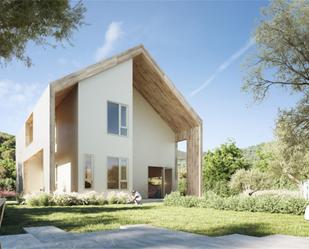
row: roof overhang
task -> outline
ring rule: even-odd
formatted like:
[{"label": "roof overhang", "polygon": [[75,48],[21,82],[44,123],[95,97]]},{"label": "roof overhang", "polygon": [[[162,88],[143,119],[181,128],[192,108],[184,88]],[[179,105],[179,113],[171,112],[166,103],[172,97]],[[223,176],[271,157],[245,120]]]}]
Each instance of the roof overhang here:
[{"label": "roof overhang", "polygon": [[56,97],[59,96],[64,96],[66,92],[76,84],[81,81],[116,66],[121,63],[130,59],[133,59],[133,84],[135,88],[150,104],[154,109],[169,126],[173,131],[177,133],[189,130],[195,127],[202,127],[202,120],[189,104],[187,102],[181,93],[177,90],[173,84],[159,67],[143,46],[139,45],[113,57],[107,59],[87,67],[76,72],[68,75],[51,83],[51,88]]}]

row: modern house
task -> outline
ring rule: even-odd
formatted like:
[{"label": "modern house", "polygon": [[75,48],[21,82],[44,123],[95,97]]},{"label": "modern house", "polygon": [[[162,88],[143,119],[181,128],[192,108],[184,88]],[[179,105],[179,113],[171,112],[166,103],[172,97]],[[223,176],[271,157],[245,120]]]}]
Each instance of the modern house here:
[{"label": "modern house", "polygon": [[66,76],[49,84],[23,126],[16,138],[17,188],[20,192],[27,193],[41,191],[51,192],[56,191],[77,192],[94,191],[101,192],[111,190],[128,190],[135,189],[141,192],[144,197],[161,197],[175,189],[177,181],[176,146],[178,141],[187,140],[188,193],[194,195],[201,195],[202,120],[188,104],[184,98],[158,66],[142,45],[130,49],[125,52]]}]

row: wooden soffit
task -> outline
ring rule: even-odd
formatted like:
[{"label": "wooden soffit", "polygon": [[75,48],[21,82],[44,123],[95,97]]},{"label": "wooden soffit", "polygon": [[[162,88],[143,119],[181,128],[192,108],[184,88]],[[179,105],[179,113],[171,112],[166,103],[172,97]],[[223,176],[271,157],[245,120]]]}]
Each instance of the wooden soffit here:
[{"label": "wooden soffit", "polygon": [[179,132],[191,129],[191,128],[201,126],[202,121],[193,109],[189,105],[181,94],[157,65],[147,52],[146,50],[144,53],[138,55],[133,58],[133,82],[134,86],[156,111],[168,124],[176,133]]},{"label": "wooden soffit", "polygon": [[191,108],[182,95],[159,67],[146,50],[143,45],[139,45],[124,52],[75,72],[55,81],[51,83],[51,91],[56,95],[57,102],[61,101],[61,98],[76,84],[81,81],[118,65],[121,63],[131,59],[133,60],[133,85],[150,104],[162,118],[176,133],[188,130],[202,125],[202,121],[195,111]]}]

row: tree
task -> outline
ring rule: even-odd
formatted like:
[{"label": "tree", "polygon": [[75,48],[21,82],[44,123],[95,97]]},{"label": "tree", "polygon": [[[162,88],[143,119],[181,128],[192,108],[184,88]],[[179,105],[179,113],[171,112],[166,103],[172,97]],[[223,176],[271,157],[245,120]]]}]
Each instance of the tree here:
[{"label": "tree", "polygon": [[244,157],[251,166],[251,167],[259,170],[263,172],[265,172],[268,170],[270,161],[272,160],[272,152],[271,147],[272,149],[272,144],[273,143],[269,142],[267,143],[263,143],[256,145],[247,147],[247,148],[242,149]]},{"label": "tree", "polygon": [[295,108],[280,111],[276,126],[275,134],[277,140],[273,147],[273,160],[271,160],[271,169],[277,176],[281,175],[286,177],[291,181],[299,185],[303,179],[309,178],[309,149],[308,145],[309,137],[309,30],[309,0],[274,0],[269,6],[262,11],[263,18],[256,30],[254,34],[256,42],[256,52],[247,65],[247,73],[244,79],[243,89],[252,92],[255,100],[259,101],[263,100],[270,88],[274,86],[278,86],[283,87],[293,93],[298,93],[303,96]]},{"label": "tree", "polygon": [[239,169],[246,169],[250,166],[243,157],[242,150],[237,147],[234,142],[228,142],[223,144],[218,148],[213,151],[208,151],[204,158],[203,170],[203,174],[204,190],[206,191],[211,190],[221,195],[229,195],[229,190],[228,183],[230,180],[232,175]]},{"label": "tree", "polygon": [[0,190],[4,189],[7,190],[14,190],[15,188],[16,171],[15,166],[15,137],[11,135],[4,133],[0,132]]},{"label": "tree", "polygon": [[186,164],[181,164],[183,165],[178,165],[178,185],[177,189],[181,194],[182,195],[186,195],[187,191],[187,169]]},{"label": "tree", "polygon": [[69,42],[73,31],[79,28],[83,23],[85,8],[81,1],[74,6],[70,6],[69,0],[29,0],[25,1],[15,0],[1,0],[0,5],[0,62],[5,63],[9,62],[14,58],[23,61],[27,66],[31,66],[31,60],[25,53],[27,42],[32,41],[38,45],[50,45],[56,47],[55,43],[51,44],[48,38],[52,37],[57,42],[63,43],[65,41]]},{"label": "tree", "polygon": [[232,190],[239,193],[244,191],[251,195],[255,192],[259,190],[267,189],[272,187],[272,182],[268,174],[257,169],[250,169],[248,170],[242,169],[235,171],[235,174],[232,175],[231,180],[229,184]]},{"label": "tree", "polygon": [[271,163],[271,170],[277,175],[281,175],[285,176],[292,182],[296,184],[301,185],[302,181],[309,178],[309,150],[308,129],[298,126],[295,122],[302,111],[298,110],[299,106],[296,107],[296,108],[289,111],[281,111],[281,112],[277,121],[276,126],[275,135],[276,133],[276,142],[273,148],[273,159]]},{"label": "tree", "polygon": [[309,0],[294,0],[290,1],[280,0],[274,0],[270,6],[262,11],[264,17],[254,33],[257,50],[256,54],[249,60],[248,67],[248,73],[244,80],[244,84],[243,88],[248,91],[252,91],[256,100],[262,100],[268,91],[272,86],[278,86],[285,87],[295,92],[301,92],[308,96],[309,92],[309,8]]}]

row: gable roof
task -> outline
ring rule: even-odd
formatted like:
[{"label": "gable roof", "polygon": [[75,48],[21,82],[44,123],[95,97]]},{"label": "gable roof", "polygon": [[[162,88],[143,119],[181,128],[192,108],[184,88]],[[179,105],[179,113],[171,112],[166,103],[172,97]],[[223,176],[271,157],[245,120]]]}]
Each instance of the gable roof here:
[{"label": "gable roof", "polygon": [[116,66],[121,63],[130,59],[133,59],[133,85],[138,92],[144,97],[167,124],[176,132],[186,131],[194,127],[198,127],[202,125],[202,120],[168,78],[153,59],[143,45],[139,45],[117,55],[92,65],[52,82],[51,83],[51,90],[57,95],[63,95],[76,84],[81,81]]}]

